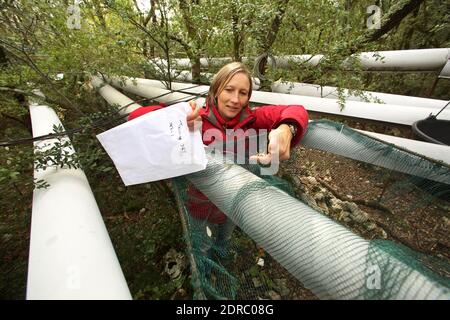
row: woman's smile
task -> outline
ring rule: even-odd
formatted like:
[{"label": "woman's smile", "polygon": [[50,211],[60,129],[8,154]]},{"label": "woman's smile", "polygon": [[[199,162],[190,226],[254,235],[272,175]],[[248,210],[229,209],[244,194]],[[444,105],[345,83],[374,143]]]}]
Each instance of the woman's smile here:
[{"label": "woman's smile", "polygon": [[233,111],[240,111],[241,109],[241,107],[237,106],[225,106],[228,108]]}]

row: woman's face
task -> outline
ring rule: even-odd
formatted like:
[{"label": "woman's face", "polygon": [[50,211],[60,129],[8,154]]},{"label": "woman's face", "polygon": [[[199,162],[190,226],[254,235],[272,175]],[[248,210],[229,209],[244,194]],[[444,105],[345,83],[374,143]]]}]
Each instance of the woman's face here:
[{"label": "woman's face", "polygon": [[243,73],[236,73],[230,80],[224,88],[217,97],[217,106],[219,114],[227,121],[232,119],[248,104],[248,100],[250,85],[248,77]]}]

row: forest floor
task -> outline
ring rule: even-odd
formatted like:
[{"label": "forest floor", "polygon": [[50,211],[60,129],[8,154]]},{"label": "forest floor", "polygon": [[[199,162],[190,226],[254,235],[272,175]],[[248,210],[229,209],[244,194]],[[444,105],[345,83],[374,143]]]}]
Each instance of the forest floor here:
[{"label": "forest floor", "polygon": [[[298,197],[322,213],[366,240],[387,240],[413,250],[412,259],[416,259],[447,281],[450,277],[450,216],[450,201],[431,196],[419,186],[407,185],[407,174],[393,173],[381,168],[323,151],[300,146],[294,152],[291,159],[280,167],[280,174],[289,180],[299,181],[300,185],[294,185]],[[255,287],[251,281],[244,285],[247,291],[242,293],[243,298],[262,299],[295,299],[306,300],[319,299],[311,291],[306,288],[268,254],[264,255],[264,267],[256,266],[258,247],[250,249],[253,255],[251,260],[240,261],[233,269],[236,275],[245,270],[255,270],[254,275],[262,287]],[[340,209],[335,211],[331,208],[338,201],[355,203],[359,217]],[[385,179],[387,171],[390,179]],[[412,266],[415,261],[410,261]]]}]

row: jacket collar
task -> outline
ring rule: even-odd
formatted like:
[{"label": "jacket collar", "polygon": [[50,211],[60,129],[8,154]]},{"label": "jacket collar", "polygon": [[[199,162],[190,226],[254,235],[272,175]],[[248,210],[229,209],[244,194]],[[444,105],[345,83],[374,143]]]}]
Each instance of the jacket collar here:
[{"label": "jacket collar", "polygon": [[227,121],[222,117],[218,111],[217,107],[214,105],[210,105],[206,101],[206,107],[202,113],[202,118],[206,119],[212,124],[216,127],[222,130],[228,128],[237,129],[242,127],[256,120],[255,116],[248,106],[243,109],[238,115],[231,120]]}]

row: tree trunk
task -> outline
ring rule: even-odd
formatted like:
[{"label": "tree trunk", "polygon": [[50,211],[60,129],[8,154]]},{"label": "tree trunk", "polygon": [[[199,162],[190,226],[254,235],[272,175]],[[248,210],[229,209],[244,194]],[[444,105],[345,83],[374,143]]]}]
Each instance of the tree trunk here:
[{"label": "tree trunk", "polygon": [[232,9],[231,7],[232,15],[232,22],[233,44],[233,60],[241,62],[242,60],[242,39],[243,41],[242,33],[239,29],[239,15],[237,11],[237,9],[234,2],[232,2]]},{"label": "tree trunk", "polygon": [[[276,4],[276,14],[269,27],[266,34],[262,37],[260,41],[262,42],[259,46],[259,51],[262,54],[266,54],[272,46],[276,39],[277,34],[281,25],[289,0],[278,0]],[[262,58],[258,66],[259,74],[263,76],[266,72],[267,60],[267,56]]]},{"label": "tree trunk", "polygon": [[[152,23],[152,27],[156,27],[157,21],[156,13],[155,12],[156,0],[150,0],[151,8],[149,14],[151,18]],[[152,43],[150,46],[150,51],[149,53],[152,58],[156,57],[155,56],[155,47]]]},{"label": "tree trunk", "polygon": [[21,125],[25,127],[30,134],[32,134],[32,129],[31,118],[29,108],[28,101],[25,95],[20,92],[20,90],[16,90],[15,88],[10,88],[15,98],[21,107],[25,108],[27,111],[27,113],[18,117],[2,112],[0,112],[1,115],[6,118],[14,121],[21,124]]},{"label": "tree trunk", "polygon": [[8,65],[9,61],[6,55],[6,52],[2,46],[0,46],[0,67],[4,67]]},{"label": "tree trunk", "polygon": [[190,59],[192,66],[191,70],[192,74],[193,83],[198,84],[200,84],[200,74],[201,70],[200,57],[197,55],[193,56]]},{"label": "tree trunk", "polygon": [[191,71],[192,73],[193,83],[200,83],[200,57],[201,41],[198,35],[198,31],[194,23],[191,18],[190,6],[198,5],[198,2],[194,1],[189,2],[188,4],[186,0],[179,0],[179,6],[187,32],[189,39],[190,39],[188,47],[185,47],[186,52],[190,60],[192,66]]}]

